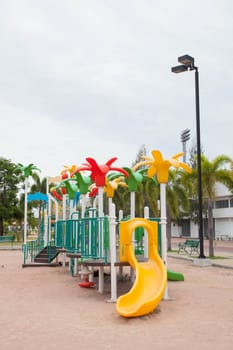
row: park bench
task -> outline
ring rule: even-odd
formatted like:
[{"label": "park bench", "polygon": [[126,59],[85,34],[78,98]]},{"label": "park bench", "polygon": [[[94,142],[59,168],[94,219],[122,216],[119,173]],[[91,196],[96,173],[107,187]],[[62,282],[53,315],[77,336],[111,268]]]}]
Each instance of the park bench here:
[{"label": "park bench", "polygon": [[179,249],[178,253],[182,252],[180,251],[185,251],[187,254],[192,255],[193,252],[195,252],[199,254],[199,249],[200,241],[197,239],[186,239],[186,241],[182,243],[179,243],[178,247]]},{"label": "park bench", "polygon": [[11,244],[11,248],[13,246],[14,236],[0,236],[0,243],[9,243],[10,241]]}]

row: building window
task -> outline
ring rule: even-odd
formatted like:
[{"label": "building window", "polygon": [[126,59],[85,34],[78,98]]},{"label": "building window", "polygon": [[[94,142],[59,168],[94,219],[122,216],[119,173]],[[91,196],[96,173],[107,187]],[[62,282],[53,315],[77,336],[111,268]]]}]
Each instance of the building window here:
[{"label": "building window", "polygon": [[215,202],[215,208],[219,209],[222,208],[228,208],[229,206],[229,201],[227,200],[219,200]]},{"label": "building window", "polygon": [[231,198],[230,201],[230,207],[233,207],[233,198]]}]

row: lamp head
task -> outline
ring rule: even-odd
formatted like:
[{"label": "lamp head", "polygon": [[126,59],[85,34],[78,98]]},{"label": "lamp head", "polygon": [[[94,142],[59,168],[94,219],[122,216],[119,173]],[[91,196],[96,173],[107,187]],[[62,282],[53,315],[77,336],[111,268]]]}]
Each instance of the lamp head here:
[{"label": "lamp head", "polygon": [[189,66],[194,66],[194,58],[186,54],[187,55],[185,55],[178,57],[178,62],[184,65]]},{"label": "lamp head", "polygon": [[176,66],[171,68],[171,71],[174,73],[180,73],[184,72],[188,70],[188,66],[187,66],[183,64],[182,65]]}]

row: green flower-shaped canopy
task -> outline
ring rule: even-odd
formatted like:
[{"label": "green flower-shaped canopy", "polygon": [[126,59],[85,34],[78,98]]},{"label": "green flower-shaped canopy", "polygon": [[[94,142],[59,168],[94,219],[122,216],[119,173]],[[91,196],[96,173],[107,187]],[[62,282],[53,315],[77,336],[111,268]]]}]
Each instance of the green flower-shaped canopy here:
[{"label": "green flower-shaped canopy", "polygon": [[31,163],[27,166],[22,165],[24,164],[18,163],[18,165],[16,169],[21,171],[26,178],[32,175],[33,173],[33,171],[39,171],[41,170],[37,167],[32,163]]}]

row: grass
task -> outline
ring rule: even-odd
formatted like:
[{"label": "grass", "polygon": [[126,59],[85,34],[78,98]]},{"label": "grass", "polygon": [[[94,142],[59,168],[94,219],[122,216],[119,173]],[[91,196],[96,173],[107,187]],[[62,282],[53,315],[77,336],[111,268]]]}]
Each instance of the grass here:
[{"label": "grass", "polygon": [[10,242],[1,242],[0,245],[0,249],[2,248],[4,248],[8,247],[7,248],[11,247],[13,248],[17,248],[22,246],[22,242],[14,241],[12,243]]},{"label": "grass", "polygon": [[213,256],[211,257],[207,257],[212,260],[217,260],[230,259],[229,257],[223,256]]},{"label": "grass", "polygon": [[[221,260],[230,259],[229,257],[223,256],[211,256],[213,257],[206,256],[208,259],[213,260]],[[169,249],[168,253],[178,253],[178,250],[174,249],[170,250]],[[190,256],[191,255],[186,254],[186,256],[194,258],[199,258],[199,256],[198,255],[194,255],[194,254]]]}]

